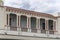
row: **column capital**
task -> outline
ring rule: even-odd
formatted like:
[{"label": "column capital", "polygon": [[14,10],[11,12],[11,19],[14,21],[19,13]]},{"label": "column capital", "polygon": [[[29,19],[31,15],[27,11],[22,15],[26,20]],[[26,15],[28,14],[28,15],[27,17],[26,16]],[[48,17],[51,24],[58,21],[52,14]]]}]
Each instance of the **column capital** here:
[{"label": "column capital", "polygon": [[40,17],[35,17],[38,19],[40,19]]},{"label": "column capital", "polygon": [[17,16],[21,16],[21,14],[16,14]]},{"label": "column capital", "polygon": [[50,20],[47,18],[45,18],[45,20]]},{"label": "column capital", "polygon": [[27,17],[32,17],[28,15],[27,15]]},{"label": "column capital", "polygon": [[57,21],[55,20],[53,19],[53,21]]},{"label": "column capital", "polygon": [[11,13],[6,13],[9,14]]}]

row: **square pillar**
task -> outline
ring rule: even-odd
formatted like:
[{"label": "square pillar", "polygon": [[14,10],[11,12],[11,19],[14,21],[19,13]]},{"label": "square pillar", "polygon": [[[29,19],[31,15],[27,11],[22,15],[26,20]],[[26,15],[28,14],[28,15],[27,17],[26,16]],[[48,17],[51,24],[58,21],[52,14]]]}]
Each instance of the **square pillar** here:
[{"label": "square pillar", "polygon": [[17,28],[16,26],[18,32],[18,15],[16,13],[17,21],[16,19]]},{"label": "square pillar", "polygon": [[57,31],[56,30],[56,21],[54,19],[53,24],[53,29],[55,35]]},{"label": "square pillar", "polygon": [[48,26],[49,28],[48,23],[48,19],[45,19],[45,26],[46,34],[50,34],[49,33]]},{"label": "square pillar", "polygon": [[17,17],[17,29],[19,35],[21,31],[20,23],[20,19],[21,15],[18,14]]},{"label": "square pillar", "polygon": [[19,16],[17,14],[17,29],[19,25],[18,26],[19,23],[18,22]]},{"label": "square pillar", "polygon": [[10,14],[7,14],[7,18],[6,16],[7,20],[6,22],[7,22],[6,26],[6,30],[10,30]]},{"label": "square pillar", "polygon": [[27,16],[27,22],[28,32],[31,32],[31,17]]},{"label": "square pillar", "polygon": [[21,23],[20,25],[21,21],[21,15],[19,15],[19,29],[21,33],[21,25],[20,27]]},{"label": "square pillar", "polygon": [[40,30],[40,18],[37,18],[36,23],[37,33],[38,33],[42,32]]}]

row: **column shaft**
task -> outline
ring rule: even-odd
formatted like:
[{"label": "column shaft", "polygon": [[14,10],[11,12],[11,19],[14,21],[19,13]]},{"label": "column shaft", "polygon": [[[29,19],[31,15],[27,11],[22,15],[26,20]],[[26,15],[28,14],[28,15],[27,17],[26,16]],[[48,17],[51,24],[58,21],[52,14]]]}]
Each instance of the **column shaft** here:
[{"label": "column shaft", "polygon": [[19,25],[18,24],[19,24],[18,21],[18,14],[17,16],[17,29]]},{"label": "column shaft", "polygon": [[56,33],[56,21],[53,21],[53,29],[55,35]]},{"label": "column shaft", "polygon": [[28,17],[28,26],[27,24],[28,28],[28,32],[31,32],[31,19],[32,18]]},{"label": "column shaft", "polygon": [[36,23],[37,32],[40,33],[40,20],[41,19],[37,18]]},{"label": "column shaft", "polygon": [[10,26],[10,14],[8,14],[8,26]]},{"label": "column shaft", "polygon": [[17,21],[16,19],[17,23],[17,30],[19,30],[18,27],[19,26],[18,23],[19,25],[18,20],[18,14],[17,16]]},{"label": "column shaft", "polygon": [[57,31],[56,30],[56,21],[53,21],[53,30]]},{"label": "column shaft", "polygon": [[10,30],[10,14],[6,14],[9,16],[7,17],[8,19],[7,18],[8,22],[7,30]]},{"label": "column shaft", "polygon": [[19,24],[18,29],[18,34],[22,33],[21,32],[21,28],[20,25],[21,21],[20,23],[21,19],[20,21],[21,15],[19,15],[18,20],[18,26]]},{"label": "column shaft", "polygon": [[45,20],[45,28],[47,35],[49,33],[48,28],[48,20]]}]

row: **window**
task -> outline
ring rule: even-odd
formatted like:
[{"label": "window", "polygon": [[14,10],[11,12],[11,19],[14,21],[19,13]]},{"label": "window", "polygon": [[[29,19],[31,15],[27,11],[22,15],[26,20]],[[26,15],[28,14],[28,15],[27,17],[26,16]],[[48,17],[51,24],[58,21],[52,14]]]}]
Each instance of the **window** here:
[{"label": "window", "polygon": [[40,22],[41,33],[46,33],[45,26],[45,19],[42,19],[41,17]]},{"label": "window", "polygon": [[27,17],[22,15],[21,18],[21,23],[20,23],[22,28],[27,28]]},{"label": "window", "polygon": [[26,32],[28,31],[27,26],[27,17],[23,15],[21,15],[20,23],[21,29],[21,31]]},{"label": "window", "polygon": [[10,26],[17,27],[17,16],[14,14],[10,14]]},{"label": "window", "polygon": [[49,20],[48,22],[49,28],[49,30],[53,30],[53,20]]},{"label": "window", "polygon": [[10,30],[15,31],[17,31],[17,15],[15,14],[10,14],[10,19],[9,17],[10,22],[9,20]]},{"label": "window", "polygon": [[31,18],[31,28],[36,28],[36,18],[32,17]]},{"label": "window", "polygon": [[37,33],[35,32],[37,32],[36,25],[36,18],[35,17],[31,17],[31,32]]},{"label": "window", "polygon": [[40,26],[42,30],[45,30],[45,19],[40,19]]},{"label": "window", "polygon": [[49,34],[54,34],[53,27],[53,20],[49,20],[48,23],[49,27],[48,25],[49,29]]}]

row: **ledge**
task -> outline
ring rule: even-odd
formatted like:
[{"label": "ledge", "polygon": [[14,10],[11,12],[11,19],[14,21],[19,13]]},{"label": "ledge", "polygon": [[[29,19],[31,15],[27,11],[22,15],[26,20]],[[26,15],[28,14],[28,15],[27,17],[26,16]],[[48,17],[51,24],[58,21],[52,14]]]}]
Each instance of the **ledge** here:
[{"label": "ledge", "polygon": [[43,38],[55,38],[53,39],[59,38],[60,40],[60,35],[54,34],[55,35],[51,34],[47,34],[35,33],[27,32],[15,31],[10,31],[4,30],[0,30],[0,34],[7,35],[13,35],[20,36],[20,35],[24,36],[35,37],[40,38],[38,37]]}]

